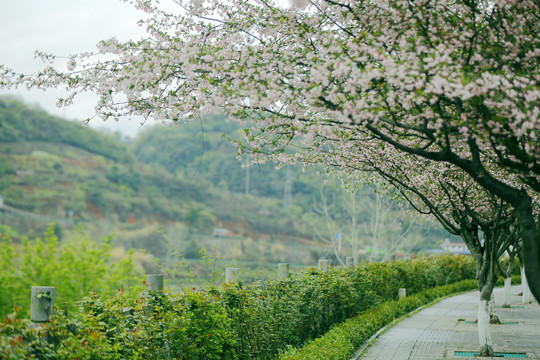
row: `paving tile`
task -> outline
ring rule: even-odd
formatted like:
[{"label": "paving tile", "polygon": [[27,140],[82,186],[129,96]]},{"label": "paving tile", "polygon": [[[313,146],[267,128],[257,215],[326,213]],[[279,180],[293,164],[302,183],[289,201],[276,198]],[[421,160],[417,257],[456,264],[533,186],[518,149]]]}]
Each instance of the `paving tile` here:
[{"label": "paving tile", "polygon": [[[455,356],[455,351],[466,352],[479,352],[477,324],[457,320],[462,319],[472,322],[477,320],[478,292],[474,291],[445,299],[403,320],[382,334],[364,352],[359,359],[366,360],[419,360],[460,359],[464,360],[471,357]],[[517,325],[491,325],[490,329],[496,352],[512,353],[526,353],[528,359],[540,360],[540,306],[535,302],[523,305],[519,296],[512,296],[512,309],[500,308],[504,300],[504,290],[499,288],[494,290],[495,302],[498,306],[495,310],[502,322],[517,323]],[[515,294],[520,293],[520,287],[516,286],[511,291]],[[492,359],[502,359],[498,357]]]}]

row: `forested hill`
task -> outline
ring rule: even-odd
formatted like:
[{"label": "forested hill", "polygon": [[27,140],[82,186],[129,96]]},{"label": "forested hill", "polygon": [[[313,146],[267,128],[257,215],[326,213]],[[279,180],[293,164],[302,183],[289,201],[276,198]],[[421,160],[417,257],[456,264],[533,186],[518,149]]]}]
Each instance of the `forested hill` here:
[{"label": "forested hill", "polygon": [[313,172],[304,173],[300,167],[282,168],[276,171],[276,164],[272,163],[255,165],[247,168],[242,168],[234,147],[225,136],[235,139],[241,139],[243,131],[239,124],[232,122],[228,122],[224,116],[215,115],[205,118],[203,123],[195,121],[190,123],[179,125],[179,130],[168,126],[158,126],[150,128],[142,132],[133,143],[133,152],[137,159],[143,163],[158,165],[173,175],[179,173],[187,177],[203,179],[210,182],[217,188],[234,193],[245,193],[257,196],[271,197],[285,201],[289,194],[295,199],[296,204],[304,207],[303,203],[308,200],[305,196],[313,196],[323,179],[313,179]]},{"label": "forested hill", "polygon": [[[115,224],[127,224],[132,228],[151,223],[184,223],[193,231],[211,233],[213,228],[232,223],[250,233],[273,233],[306,234],[306,227],[291,215],[303,216],[299,205],[283,206],[284,186],[293,187],[293,180],[285,181],[286,171],[276,172],[271,165],[254,168],[248,176],[235,156],[233,147],[221,135],[225,132],[237,131],[238,127],[215,118],[206,120],[201,133],[201,124],[189,124],[179,128],[157,126],[149,129],[130,147],[117,141],[115,137],[101,134],[76,122],[71,122],[48,114],[36,107],[29,106],[15,99],[0,97],[0,192],[6,205],[55,222],[66,219],[66,214],[73,213],[73,221],[81,223],[104,221]],[[275,196],[256,196],[266,188]],[[297,186],[305,192],[309,185]],[[244,188],[251,183],[252,190]],[[29,229],[28,223],[21,226]]]},{"label": "forested hill", "polygon": [[[15,99],[0,97],[0,191],[5,205],[28,213],[31,219],[42,217],[48,222],[70,222],[91,226],[106,223],[109,230],[124,229],[138,230],[170,224],[180,224],[187,234],[198,233],[207,237],[215,227],[225,227],[233,230],[236,235],[253,237],[263,234],[272,238],[332,239],[337,232],[350,232],[351,214],[354,214],[361,242],[367,245],[371,241],[394,242],[406,234],[410,246],[428,247],[448,236],[439,226],[420,224],[393,203],[377,197],[371,188],[359,189],[354,197],[342,190],[338,181],[331,181],[323,186],[323,179],[312,172],[305,172],[299,167],[284,167],[277,171],[273,163],[243,169],[236,156],[234,147],[223,136],[223,132],[234,138],[240,137],[242,131],[238,125],[217,116],[177,127],[159,126],[147,128],[129,145],[122,144],[113,136],[101,134],[80,124],[49,115],[38,108],[29,106]],[[0,221],[28,232],[33,230],[24,216],[18,217],[5,211],[0,215]],[[351,211],[351,199],[359,205],[360,211]]]},{"label": "forested hill", "polygon": [[28,141],[39,141],[66,144],[91,152],[122,163],[133,163],[133,157],[127,150],[112,137],[105,136],[91,129],[82,127],[80,123],[66,121],[50,115],[39,108],[26,105],[17,100],[6,97],[0,97],[0,142],[5,143]]}]

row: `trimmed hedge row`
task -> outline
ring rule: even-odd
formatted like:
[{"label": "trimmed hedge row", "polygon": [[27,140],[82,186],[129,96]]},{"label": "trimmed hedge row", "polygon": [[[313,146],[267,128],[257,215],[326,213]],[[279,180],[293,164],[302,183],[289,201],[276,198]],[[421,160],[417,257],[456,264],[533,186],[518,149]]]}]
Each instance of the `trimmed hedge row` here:
[{"label": "trimmed hedge row", "polygon": [[9,316],[0,326],[0,359],[40,358],[69,359],[158,359],[275,359],[287,348],[299,347],[325,333],[338,323],[374,308],[384,302],[396,299],[399,287],[405,287],[410,295],[434,287],[476,277],[472,257],[443,256],[382,264],[378,263],[361,266],[355,269],[338,267],[322,272],[312,269],[296,272],[287,279],[262,281],[251,284],[225,284],[221,287],[205,290],[192,289],[182,294],[170,295],[156,293],[132,299],[120,290],[115,296],[103,301],[98,294],[92,294],[81,301],[79,313],[69,314],[61,308],[57,309],[55,317],[41,332],[30,329],[27,321],[18,319],[16,314]]},{"label": "trimmed hedge row", "polygon": [[[347,320],[329,331],[325,335],[310,342],[302,348],[291,348],[280,356],[279,360],[349,360],[362,345],[379,330],[393,321],[423,306],[441,298],[462,292],[477,289],[477,281],[470,279],[421,291],[414,295],[401,299],[388,301],[373,309],[355,317]],[[520,276],[512,276],[512,283],[520,283]],[[501,286],[503,282],[501,277],[496,285]]]},{"label": "trimmed hedge row", "polygon": [[279,360],[313,360],[317,359],[334,360],[349,360],[357,349],[375,333],[395,319],[404,315],[419,307],[435,300],[442,296],[453,294],[462,291],[476,289],[476,280],[465,280],[460,282],[429,289],[403,299],[388,301],[376,308],[354,318],[350,319],[328,331],[325,335],[317,339],[300,349],[291,349],[281,356]]}]

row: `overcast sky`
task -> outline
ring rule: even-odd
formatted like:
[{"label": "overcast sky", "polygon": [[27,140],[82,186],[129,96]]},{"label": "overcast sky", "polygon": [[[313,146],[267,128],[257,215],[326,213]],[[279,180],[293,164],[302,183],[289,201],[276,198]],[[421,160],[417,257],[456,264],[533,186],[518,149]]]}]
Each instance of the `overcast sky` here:
[{"label": "overcast sky", "polygon": [[[86,51],[93,51],[98,41],[115,36],[120,40],[139,39],[145,32],[135,23],[145,14],[136,10],[129,4],[115,0],[0,0],[0,63],[19,72],[35,72],[43,67],[41,62],[33,57],[36,49],[60,55],[66,55]],[[20,89],[14,91],[0,90],[0,94],[15,94],[28,103],[36,103],[50,113],[79,121],[93,115],[95,99],[92,95],[78,98],[72,106],[65,108],[56,108],[56,98],[62,96],[63,92],[51,90],[45,91]],[[100,119],[94,119],[89,126],[96,128],[104,126],[132,137],[136,135],[140,129],[139,121],[123,119],[119,124],[112,121],[105,122]]]},{"label": "overcast sky", "polygon": [[[0,63],[20,73],[34,73],[44,67],[41,61],[34,58],[35,49],[61,56],[95,50],[97,43],[101,40],[116,37],[121,41],[143,38],[145,32],[136,22],[147,14],[137,10],[131,5],[118,0],[0,0]],[[38,104],[49,113],[80,122],[85,119],[94,115],[94,107],[96,103],[96,97],[90,94],[81,94],[70,107],[56,108],[56,99],[65,96],[65,92],[58,90],[19,90],[0,90],[0,95],[9,94],[16,95],[26,102],[32,104]],[[140,119],[123,119],[118,123],[111,120],[105,122],[100,119],[93,119],[89,125],[94,128],[106,127],[114,131],[119,131],[130,137],[135,137],[141,128]],[[177,7],[171,0],[161,0],[160,5],[171,11],[176,11]],[[289,0],[277,0],[284,6],[288,6]],[[295,3],[301,3],[305,0],[291,0]],[[146,127],[154,122],[150,120]]]}]

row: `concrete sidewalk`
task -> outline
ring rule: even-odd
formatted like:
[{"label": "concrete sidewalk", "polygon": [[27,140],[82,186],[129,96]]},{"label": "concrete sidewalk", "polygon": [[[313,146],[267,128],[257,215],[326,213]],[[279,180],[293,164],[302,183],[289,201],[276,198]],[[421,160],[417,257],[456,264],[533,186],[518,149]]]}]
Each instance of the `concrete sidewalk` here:
[{"label": "concrete sidewalk", "polygon": [[[357,359],[364,360],[418,360],[461,359],[474,358],[474,353],[478,353],[480,349],[476,324],[478,304],[478,292],[476,291],[448,298],[418,312],[400,322],[379,336]],[[503,324],[499,325],[489,325],[496,353],[505,353],[504,358],[523,358],[540,360],[540,306],[535,302],[528,304],[522,304],[522,298],[516,295],[521,291],[521,286],[514,286],[512,290],[512,309],[500,308],[504,301],[503,290],[499,288],[494,291],[496,307],[496,312]],[[502,359],[500,357],[481,359]]]}]

